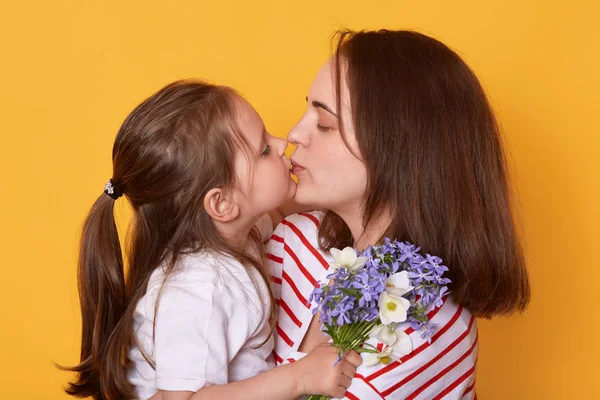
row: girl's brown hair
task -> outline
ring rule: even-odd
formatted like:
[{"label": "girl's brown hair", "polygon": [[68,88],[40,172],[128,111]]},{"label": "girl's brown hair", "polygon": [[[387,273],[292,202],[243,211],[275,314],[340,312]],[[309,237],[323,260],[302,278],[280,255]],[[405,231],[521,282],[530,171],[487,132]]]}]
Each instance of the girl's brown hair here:
[{"label": "girl's brown hair", "polygon": [[[478,79],[462,59],[444,44],[425,35],[410,31],[381,31],[341,31],[336,34],[335,50],[338,115],[340,115],[342,70],[347,67],[347,82],[356,137],[368,174],[367,188],[363,204],[363,223],[365,227],[382,209],[389,209],[393,220],[384,236],[415,243],[428,253],[440,256],[449,268],[453,298],[477,316],[487,317],[524,310],[529,301],[530,291],[523,252],[513,221],[506,163],[497,122]],[[320,231],[320,244],[324,248],[352,246],[353,239],[348,227],[338,215],[330,211],[324,215]]]},{"label": "girl's brown hair", "polygon": [[[235,185],[234,158],[238,150],[247,142],[235,124],[241,98],[232,89],[196,81],[179,81],[165,87],[142,103],[126,118],[117,135],[113,149],[113,181],[129,200],[134,212],[128,245],[126,274],[113,212],[114,200],[103,193],[95,202],[84,224],[80,247],[78,279],[82,318],[82,336],[80,364],[64,369],[78,373],[66,390],[69,395],[99,399],[127,399],[135,397],[134,389],[126,378],[127,353],[131,346],[138,345],[133,329],[133,318],[136,304],[145,293],[150,276],[160,266],[167,265],[164,272],[166,277],[173,271],[179,254],[210,250],[232,255],[249,267],[257,268],[268,286],[268,280],[259,260],[232,248],[219,236],[203,206],[203,199],[211,188],[231,188]],[[253,238],[260,249],[259,234],[253,230]],[[272,311],[275,302],[271,299]]]}]

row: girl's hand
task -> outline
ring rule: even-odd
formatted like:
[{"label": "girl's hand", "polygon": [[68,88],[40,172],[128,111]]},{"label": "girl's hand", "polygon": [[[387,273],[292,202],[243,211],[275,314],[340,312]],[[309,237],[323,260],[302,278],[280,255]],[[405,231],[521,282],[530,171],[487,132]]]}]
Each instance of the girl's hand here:
[{"label": "girl's hand", "polygon": [[358,366],[362,363],[362,359],[358,353],[354,351],[349,351],[340,360],[334,368],[334,364],[339,355],[339,349],[327,344],[323,344],[318,346],[306,356],[300,360],[292,364],[296,369],[295,373],[299,392],[303,395],[317,394],[339,398],[344,397]]}]

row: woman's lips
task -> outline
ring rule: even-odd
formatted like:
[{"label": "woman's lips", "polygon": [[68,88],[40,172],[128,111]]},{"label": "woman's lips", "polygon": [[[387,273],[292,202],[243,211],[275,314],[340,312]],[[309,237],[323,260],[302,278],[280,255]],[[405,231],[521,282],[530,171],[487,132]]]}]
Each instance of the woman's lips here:
[{"label": "woman's lips", "polygon": [[292,159],[291,162],[292,170],[291,168],[292,174],[297,175],[301,172],[305,170],[305,168],[296,162]]}]

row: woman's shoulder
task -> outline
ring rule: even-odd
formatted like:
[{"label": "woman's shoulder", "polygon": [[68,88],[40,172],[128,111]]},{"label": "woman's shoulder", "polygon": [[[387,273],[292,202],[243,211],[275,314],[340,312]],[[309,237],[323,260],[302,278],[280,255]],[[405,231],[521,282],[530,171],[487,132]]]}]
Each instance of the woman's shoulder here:
[{"label": "woman's shoulder", "polygon": [[318,239],[318,232],[324,212],[320,211],[313,211],[309,212],[304,212],[290,215],[284,218],[276,228],[271,238],[272,240],[281,241],[281,239],[296,238],[301,240],[304,239],[313,245],[317,243]]},{"label": "woman's shoulder", "polygon": [[464,359],[467,364],[474,365],[477,357],[478,327],[476,319],[468,309],[454,301],[451,295],[444,300],[443,305],[429,313],[429,323],[416,331],[410,328],[405,331],[411,338],[416,353],[424,352],[419,358],[430,359],[437,359],[443,355],[448,355],[455,359]]},{"label": "woman's shoulder", "polygon": [[324,252],[321,248],[319,242],[319,230],[324,213],[320,211],[313,211],[295,214],[285,217],[276,228],[266,247],[267,259],[268,263],[271,261],[281,264],[286,258],[290,258],[297,262],[307,261],[309,263],[304,267],[311,268],[316,258],[317,264],[322,264],[326,269],[331,261],[328,252]]},{"label": "woman's shoulder", "polygon": [[439,308],[431,312],[429,316],[431,321],[435,327],[434,334],[439,338],[445,335],[448,330],[454,332],[447,337],[466,336],[473,338],[477,335],[477,328],[476,319],[470,311],[470,310],[455,301],[451,294],[444,301],[443,305]]}]

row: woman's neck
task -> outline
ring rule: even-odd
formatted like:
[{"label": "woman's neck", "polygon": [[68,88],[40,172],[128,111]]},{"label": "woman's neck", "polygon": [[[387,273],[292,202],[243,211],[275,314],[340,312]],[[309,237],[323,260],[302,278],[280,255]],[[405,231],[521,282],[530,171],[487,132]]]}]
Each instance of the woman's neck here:
[{"label": "woman's neck", "polygon": [[387,209],[373,216],[365,228],[363,225],[363,215],[360,205],[341,212],[333,211],[341,217],[348,226],[351,232],[354,242],[353,246],[360,251],[363,251],[365,248],[378,242],[386,232],[391,223],[391,214]]}]

